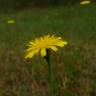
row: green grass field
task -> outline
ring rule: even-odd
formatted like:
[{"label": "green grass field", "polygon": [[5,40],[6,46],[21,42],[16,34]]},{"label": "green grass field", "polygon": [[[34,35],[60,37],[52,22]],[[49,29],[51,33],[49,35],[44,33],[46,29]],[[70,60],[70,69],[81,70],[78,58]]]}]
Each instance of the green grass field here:
[{"label": "green grass field", "polygon": [[[96,4],[85,5],[83,6],[76,4],[77,5],[67,6],[56,7],[52,8],[53,7],[47,8],[38,8],[22,10],[18,11],[2,12],[0,15],[0,96],[49,96],[48,77],[47,66],[43,58],[38,56],[31,60],[25,60],[24,57],[24,51],[26,47],[27,42],[32,39],[36,37],[42,36],[48,34],[55,34],[56,36],[60,36],[67,41],[68,41],[68,45],[64,48],[62,48],[56,53],[52,52],[52,60],[54,67],[55,78],[56,90],[56,96],[95,96],[96,94]],[[15,19],[15,24],[8,24],[7,21],[11,19]]]}]

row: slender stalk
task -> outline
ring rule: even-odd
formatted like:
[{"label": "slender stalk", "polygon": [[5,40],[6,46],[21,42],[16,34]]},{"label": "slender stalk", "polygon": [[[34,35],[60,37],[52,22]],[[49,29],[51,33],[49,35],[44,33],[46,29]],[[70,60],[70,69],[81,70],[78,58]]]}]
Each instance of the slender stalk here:
[{"label": "slender stalk", "polygon": [[55,92],[54,83],[54,78],[53,71],[51,70],[53,70],[51,62],[50,52],[51,51],[47,49],[47,51],[46,49],[47,55],[45,57],[46,61],[48,65],[49,77],[50,89],[50,96],[55,96]]}]

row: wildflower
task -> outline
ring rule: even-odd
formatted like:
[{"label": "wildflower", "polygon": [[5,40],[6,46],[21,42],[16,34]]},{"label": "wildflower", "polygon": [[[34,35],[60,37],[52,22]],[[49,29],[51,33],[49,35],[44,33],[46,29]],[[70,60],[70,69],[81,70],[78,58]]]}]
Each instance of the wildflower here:
[{"label": "wildflower", "polygon": [[84,0],[86,1],[81,1],[80,4],[83,5],[90,4],[92,2],[89,0]]},{"label": "wildflower", "polygon": [[57,37],[53,35],[52,36],[48,35],[46,35],[46,36],[38,38],[37,38],[34,40],[29,42],[28,45],[28,49],[25,50],[26,54],[25,58],[31,58],[35,55],[36,55],[40,52],[42,57],[46,56],[46,50],[49,49],[53,49],[51,50],[56,51],[59,49],[56,47],[63,47],[68,43],[65,41],[63,41],[61,37]]},{"label": "wildflower", "polygon": [[15,22],[15,20],[8,20],[7,23],[10,24],[14,24]]}]

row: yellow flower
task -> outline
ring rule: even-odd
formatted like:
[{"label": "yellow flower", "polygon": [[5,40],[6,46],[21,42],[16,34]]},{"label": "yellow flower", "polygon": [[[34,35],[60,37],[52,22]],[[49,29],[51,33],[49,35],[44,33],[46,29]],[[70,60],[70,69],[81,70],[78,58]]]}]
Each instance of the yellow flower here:
[{"label": "yellow flower", "polygon": [[46,49],[52,49],[53,51],[57,51],[58,50],[57,47],[63,47],[68,43],[66,41],[62,40],[62,38],[61,37],[57,37],[53,35],[52,36],[48,35],[46,35],[46,36],[38,38],[37,38],[34,40],[29,42],[28,45],[28,49],[25,50],[26,54],[25,58],[31,58],[35,55],[36,55],[40,52],[42,57],[46,56]]},{"label": "yellow flower", "polygon": [[15,22],[15,20],[8,20],[8,22],[7,20],[8,24],[14,24]]},{"label": "yellow flower", "polygon": [[83,5],[90,4],[92,2],[89,0],[84,0],[86,1],[81,1],[80,4]]}]

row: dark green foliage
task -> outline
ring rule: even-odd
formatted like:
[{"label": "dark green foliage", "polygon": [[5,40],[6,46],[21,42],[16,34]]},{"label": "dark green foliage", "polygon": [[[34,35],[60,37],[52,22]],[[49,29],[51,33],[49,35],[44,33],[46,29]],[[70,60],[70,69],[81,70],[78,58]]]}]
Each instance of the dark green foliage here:
[{"label": "dark green foliage", "polygon": [[51,6],[55,5],[59,5],[62,4],[60,5],[64,4],[64,5],[68,4],[72,4],[79,1],[80,0],[0,0],[0,8],[4,9],[11,8],[19,8],[32,7],[36,6],[40,7]]}]

